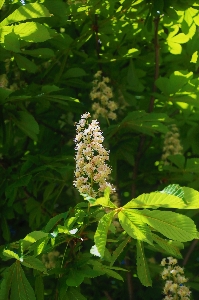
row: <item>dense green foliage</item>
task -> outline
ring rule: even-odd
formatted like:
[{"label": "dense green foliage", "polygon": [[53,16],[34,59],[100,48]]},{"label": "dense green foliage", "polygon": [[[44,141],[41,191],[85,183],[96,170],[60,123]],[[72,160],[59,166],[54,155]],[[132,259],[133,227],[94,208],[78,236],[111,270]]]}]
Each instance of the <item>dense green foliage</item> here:
[{"label": "dense green foliage", "polygon": [[[160,276],[161,269],[159,265],[162,257],[173,256],[182,259],[192,292],[193,299],[197,299],[199,288],[198,266],[199,262],[198,250],[199,174],[199,100],[198,75],[199,61],[198,56],[199,2],[191,0],[123,0],[119,1],[79,0],[38,0],[34,1],[0,0],[0,156],[0,196],[0,222],[1,227],[0,242],[0,300],[32,299],[43,300],[54,299],[58,300],[129,299],[161,299],[162,283]],[[107,188],[100,198],[95,199],[86,194],[82,195],[73,186],[75,163],[75,122],[79,121],[83,113],[89,112],[95,116],[97,109],[91,110],[96,100],[93,79],[98,70],[103,75],[96,78],[107,78],[107,85],[112,91],[111,101],[117,103],[116,118],[103,114],[98,117],[105,139],[104,143],[110,151],[111,179],[116,188],[118,200],[114,201]]]}]

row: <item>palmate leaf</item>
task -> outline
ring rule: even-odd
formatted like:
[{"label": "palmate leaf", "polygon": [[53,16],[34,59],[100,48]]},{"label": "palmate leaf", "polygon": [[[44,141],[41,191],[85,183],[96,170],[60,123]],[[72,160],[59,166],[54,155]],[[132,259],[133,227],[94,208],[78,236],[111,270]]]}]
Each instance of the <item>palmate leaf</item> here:
[{"label": "palmate leaf", "polygon": [[163,192],[154,192],[147,194],[143,194],[134,199],[133,199],[125,205],[124,206],[125,210],[127,208],[151,208],[155,209],[159,207],[174,208],[181,208],[181,209],[185,207],[185,204],[183,200],[177,196],[168,194],[162,191]]},{"label": "palmate leaf", "polygon": [[109,213],[104,215],[100,220],[98,224],[97,230],[96,231],[94,237],[95,244],[102,258],[104,255],[105,247],[107,239],[107,234],[111,223],[114,215],[116,213],[113,211]]},{"label": "palmate leaf", "polygon": [[150,230],[148,226],[142,221],[142,217],[138,214],[137,215],[136,210],[123,210],[118,213],[118,217],[121,225],[126,232],[132,237],[135,239],[136,239],[148,242],[150,244],[152,244],[152,239]]},{"label": "palmate leaf", "polygon": [[141,282],[144,286],[152,286],[152,283],[148,266],[144,252],[143,242],[142,244],[142,242],[138,240],[136,245],[137,247],[137,273],[139,278]]},{"label": "palmate leaf", "polygon": [[15,300],[36,300],[36,298],[33,290],[24,273],[19,261],[16,261],[12,266],[8,268],[6,272],[3,280],[1,284],[0,295],[0,299],[2,299],[8,300],[6,299]]},{"label": "palmate leaf", "polygon": [[196,238],[197,238],[197,230],[194,222],[188,217],[177,213],[157,210],[152,211],[145,209],[144,210],[135,212],[137,213],[141,215],[142,215],[142,221],[146,223],[167,237],[167,238],[181,242],[184,242],[192,240]]},{"label": "palmate leaf", "polygon": [[36,300],[36,298],[33,289],[27,279],[21,266],[19,262],[17,261],[15,264],[15,271],[13,277],[12,285],[11,290],[11,295],[10,300],[25,300],[23,299],[32,300]]},{"label": "palmate leaf", "polygon": [[179,248],[183,248],[185,246],[182,243],[174,241],[164,239],[155,234],[152,234],[153,240],[163,249],[168,253],[178,258],[182,258],[182,256],[179,250]]}]

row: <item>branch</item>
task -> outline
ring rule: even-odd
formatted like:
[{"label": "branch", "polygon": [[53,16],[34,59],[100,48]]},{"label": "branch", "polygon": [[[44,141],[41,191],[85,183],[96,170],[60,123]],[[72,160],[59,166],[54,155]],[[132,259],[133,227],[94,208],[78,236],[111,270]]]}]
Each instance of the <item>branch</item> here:
[{"label": "branch", "polygon": [[196,240],[197,239],[193,240],[191,244],[185,257],[183,261],[183,265],[184,267],[187,263],[191,254],[194,250],[194,249],[199,241],[198,239]]},{"label": "branch", "polygon": [[[158,79],[159,75],[159,49],[158,32],[158,27],[160,19],[160,17],[158,17],[154,20],[155,30],[154,35],[154,39],[155,57],[155,67],[154,82],[152,92],[155,93],[157,89],[156,84],[155,86],[155,81]],[[150,101],[149,110],[149,112],[152,112],[154,108],[154,102],[155,98],[152,94]]]}]

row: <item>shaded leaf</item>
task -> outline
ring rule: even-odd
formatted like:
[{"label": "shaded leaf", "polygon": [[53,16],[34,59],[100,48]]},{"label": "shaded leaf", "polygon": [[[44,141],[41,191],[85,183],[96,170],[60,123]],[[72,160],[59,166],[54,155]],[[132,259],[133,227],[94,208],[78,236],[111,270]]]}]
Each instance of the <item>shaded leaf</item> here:
[{"label": "shaded leaf", "polygon": [[138,240],[136,245],[137,247],[137,273],[139,278],[141,282],[144,286],[152,286],[152,283],[148,266],[144,252],[143,242],[142,244],[142,242]]}]

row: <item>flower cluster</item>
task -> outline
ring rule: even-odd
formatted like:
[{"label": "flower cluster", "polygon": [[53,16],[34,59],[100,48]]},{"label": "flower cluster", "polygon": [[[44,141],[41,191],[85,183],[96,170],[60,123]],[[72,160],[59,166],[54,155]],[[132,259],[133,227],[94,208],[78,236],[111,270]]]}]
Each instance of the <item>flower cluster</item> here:
[{"label": "flower cluster", "polygon": [[189,288],[184,285],[185,282],[187,282],[187,278],[185,278],[183,268],[177,265],[177,261],[175,258],[171,257],[167,257],[167,259],[165,258],[161,261],[161,265],[165,267],[162,273],[161,273],[163,280],[167,280],[166,281],[163,291],[164,296],[165,294],[164,300],[189,300],[191,292],[190,292]]},{"label": "flower cluster", "polygon": [[167,164],[168,164],[167,160],[168,156],[172,155],[181,154],[183,149],[180,143],[180,141],[179,137],[180,137],[178,128],[177,127],[175,124],[172,124],[169,132],[167,132],[165,136],[164,143],[162,159],[166,165]]},{"label": "flower cluster", "polygon": [[93,82],[93,88],[90,94],[91,100],[98,100],[98,102],[94,102],[92,106],[92,109],[94,112],[93,118],[97,118],[100,116],[104,117],[108,119],[114,120],[118,117],[117,116],[115,112],[118,108],[118,106],[114,101],[110,100],[113,96],[112,89],[107,85],[110,81],[111,80],[107,77],[102,77],[102,73],[103,72],[99,71],[94,75],[95,79]]},{"label": "flower cluster", "polygon": [[104,138],[100,129],[98,120],[93,120],[89,125],[88,120],[90,113],[86,113],[81,116],[81,120],[76,125],[76,136],[75,140],[76,148],[75,146],[76,153],[75,157],[76,163],[74,186],[78,189],[80,193],[85,193],[92,197],[96,197],[98,193],[103,192],[107,186],[113,193],[114,189],[111,184],[106,181],[111,172],[111,168],[105,162],[109,160],[109,153],[102,145]]},{"label": "flower cluster", "polygon": [[60,254],[58,251],[53,251],[51,252],[47,253],[49,254],[43,254],[42,257],[42,261],[45,265],[45,266],[47,269],[51,269],[56,267],[56,261]]}]

